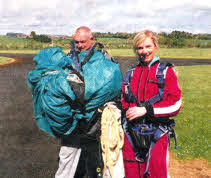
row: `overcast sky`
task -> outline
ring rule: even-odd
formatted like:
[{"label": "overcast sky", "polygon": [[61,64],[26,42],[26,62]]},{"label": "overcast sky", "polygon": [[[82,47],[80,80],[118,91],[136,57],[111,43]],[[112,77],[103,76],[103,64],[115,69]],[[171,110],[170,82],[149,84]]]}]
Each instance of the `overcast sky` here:
[{"label": "overcast sky", "polygon": [[158,32],[170,32],[174,30],[186,31],[193,33],[211,33],[211,0],[132,0],[0,0],[0,34],[5,34],[8,32],[15,32],[28,34],[32,31],[34,31],[38,34],[52,34],[71,35],[77,27],[84,25],[89,26],[94,32],[136,32],[145,29],[149,29]]}]

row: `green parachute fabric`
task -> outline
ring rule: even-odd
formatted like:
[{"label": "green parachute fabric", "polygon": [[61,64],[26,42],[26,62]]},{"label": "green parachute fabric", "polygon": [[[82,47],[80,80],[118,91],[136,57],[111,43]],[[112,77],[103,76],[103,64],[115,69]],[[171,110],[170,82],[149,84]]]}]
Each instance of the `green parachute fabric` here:
[{"label": "green parachute fabric", "polygon": [[[122,75],[120,69],[119,64],[106,59],[104,55],[99,51],[95,49],[91,58],[82,68],[81,74],[84,78],[85,87],[84,100],[84,106],[81,108],[75,95],[67,78],[68,74],[71,70],[70,66],[74,66],[74,61],[70,58],[58,47],[51,48],[43,49],[33,58],[37,66],[27,74],[27,82],[30,88],[32,89],[34,109],[34,113],[38,127],[42,130],[54,136],[59,134],[66,135],[70,134],[75,128],[79,119],[87,118],[89,120],[94,113],[96,108],[103,105],[106,102],[111,100],[120,94],[122,82]],[[88,51],[82,51],[79,55],[79,61],[82,62]]]}]

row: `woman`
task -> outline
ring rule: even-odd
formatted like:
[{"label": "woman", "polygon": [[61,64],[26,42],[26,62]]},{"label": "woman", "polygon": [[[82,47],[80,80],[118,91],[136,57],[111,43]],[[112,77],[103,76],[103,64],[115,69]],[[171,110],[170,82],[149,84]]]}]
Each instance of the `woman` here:
[{"label": "woman", "polygon": [[[181,91],[178,84],[177,77],[171,64],[165,64],[163,68],[158,66],[162,66],[159,61],[159,57],[154,55],[159,48],[156,35],[152,31],[146,30],[138,33],[134,38],[134,51],[138,58],[139,63],[132,71],[129,75],[131,76],[128,84],[126,81],[128,77],[125,77],[125,81],[122,88],[123,92],[122,99],[122,103],[125,114],[124,131],[125,129],[125,141],[123,149],[123,153],[126,178],[136,178],[143,177],[164,178],[168,176],[168,145],[169,147],[168,131],[174,122],[168,118],[174,116],[178,113],[181,108]],[[153,136],[144,135],[136,137],[137,133],[141,133],[144,132],[145,126],[151,128],[151,131],[162,131],[158,128],[168,128],[159,135],[160,138],[156,140],[152,140]],[[162,68],[161,73],[165,76],[158,79],[158,70]],[[151,158],[148,160],[150,154]],[[151,145],[151,152],[150,150]]]}]

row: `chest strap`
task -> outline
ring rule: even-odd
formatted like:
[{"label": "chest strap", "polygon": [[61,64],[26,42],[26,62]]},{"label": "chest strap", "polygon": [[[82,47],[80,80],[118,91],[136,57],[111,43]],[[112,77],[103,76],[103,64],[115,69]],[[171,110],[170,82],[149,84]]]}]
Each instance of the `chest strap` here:
[{"label": "chest strap", "polygon": [[[156,73],[156,77],[158,81],[157,82],[153,81],[150,81],[156,83],[158,86],[158,90],[159,90],[157,94],[151,98],[145,101],[145,102],[149,104],[153,104],[163,99],[164,90],[165,84],[165,79],[166,73],[165,69],[169,66],[172,66],[172,64],[167,62],[163,62],[159,63]],[[133,69],[128,70],[126,74],[124,83],[125,87],[124,97],[125,97],[128,102],[135,102],[138,106],[142,106],[142,105],[138,99],[133,93],[131,89],[131,85],[130,84],[133,74],[135,70],[135,68],[131,68]]]}]

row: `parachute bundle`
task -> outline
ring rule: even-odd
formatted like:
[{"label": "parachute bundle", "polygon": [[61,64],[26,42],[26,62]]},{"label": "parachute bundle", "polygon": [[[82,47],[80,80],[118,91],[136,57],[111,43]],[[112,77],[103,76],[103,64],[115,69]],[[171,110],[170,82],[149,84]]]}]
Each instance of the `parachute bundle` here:
[{"label": "parachute bundle", "polygon": [[[103,174],[106,178],[105,174],[109,173],[112,178],[117,177],[119,177],[118,175],[123,171],[123,175],[124,174],[124,169],[122,155],[122,149],[124,141],[124,133],[121,124],[121,111],[114,105],[110,105],[108,104],[103,111],[101,121],[101,136],[100,140],[101,140],[102,153],[104,164],[104,169]],[[125,177],[123,176],[119,176],[121,177]]]},{"label": "parachute bundle", "polygon": [[[39,128],[49,134],[54,136],[71,134],[76,127],[80,119],[86,119],[88,122],[92,117],[96,109],[120,94],[122,82],[122,75],[118,64],[106,59],[104,55],[99,50],[94,50],[90,60],[83,65],[83,70],[79,73],[83,78],[84,85],[82,85],[82,94],[76,94],[74,90],[76,88],[71,78],[73,74],[72,68],[74,68],[74,60],[66,55],[59,47],[43,49],[33,58],[37,66],[27,74],[27,82],[32,91],[33,97],[35,119]],[[83,51],[78,54],[80,64],[82,63],[88,51]],[[78,99],[78,95],[83,96]]]}]

